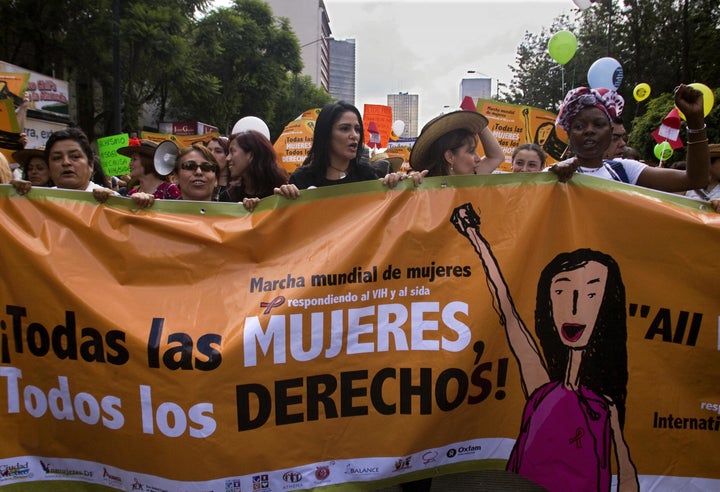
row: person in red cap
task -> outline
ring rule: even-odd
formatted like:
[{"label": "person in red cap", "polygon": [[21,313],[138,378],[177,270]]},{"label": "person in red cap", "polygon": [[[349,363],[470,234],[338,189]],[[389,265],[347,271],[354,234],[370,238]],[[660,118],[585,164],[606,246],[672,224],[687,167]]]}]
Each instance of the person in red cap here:
[{"label": "person in red cap", "polygon": [[624,102],[621,96],[610,90],[579,87],[570,91],[565,98],[555,124],[567,131],[574,157],[551,166],[547,169],[556,174],[560,182],[567,182],[576,172],[669,192],[677,192],[701,188],[708,184],[709,162],[708,142],[703,110],[703,93],[693,88],[682,84],[675,89],[675,104],[686,116],[688,140],[687,163],[685,170],[649,166],[639,161],[624,159],[605,160],[605,155],[611,143],[613,119],[621,114]]},{"label": "person in red cap", "polygon": [[154,154],[159,144],[149,140],[142,140],[135,138],[129,140],[129,145],[117,149],[117,153],[125,156],[130,157],[130,175],[138,184],[128,191],[128,196],[141,195],[148,200],[151,196],[155,199],[178,199],[181,195],[179,188],[156,170],[154,164]]}]

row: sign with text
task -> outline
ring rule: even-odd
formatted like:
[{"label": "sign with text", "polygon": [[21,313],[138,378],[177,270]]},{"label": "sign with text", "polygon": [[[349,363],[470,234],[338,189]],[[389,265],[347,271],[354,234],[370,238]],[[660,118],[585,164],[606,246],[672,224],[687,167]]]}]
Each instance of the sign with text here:
[{"label": "sign with text", "polygon": [[367,490],[403,480],[470,469],[509,469],[557,491],[565,484],[609,483],[618,474],[645,489],[676,490],[689,479],[702,491],[720,488],[716,451],[720,434],[718,337],[720,264],[713,260],[720,238],[720,216],[694,200],[581,175],[561,185],[551,173],[432,177],[416,189],[408,179],[391,191],[376,181],[305,190],[295,202],[274,196],[263,199],[252,214],[230,203],[157,200],[151,209],[137,210],[130,199],[114,196],[101,206],[86,192],[33,188],[27,196],[17,196],[11,186],[0,186],[0,232],[9,246],[0,250],[4,273],[0,281],[0,485],[22,483],[25,490],[45,490],[55,481],[99,484],[123,490]]},{"label": "sign with text", "polygon": [[555,126],[556,114],[541,109],[525,106],[509,104],[487,99],[478,99],[477,104],[477,111],[486,116],[489,122],[489,127],[498,141],[505,155],[505,162],[498,166],[500,170],[511,171],[511,157],[513,152],[518,146],[528,143],[535,143],[542,147],[547,156],[546,165],[558,162],[566,157],[568,135],[560,128]]},{"label": "sign with text", "polygon": [[131,158],[117,153],[117,149],[128,146],[129,140],[129,135],[125,133],[99,138],[97,140],[98,150],[99,156],[103,170],[107,176],[118,176],[130,173],[129,165]]}]

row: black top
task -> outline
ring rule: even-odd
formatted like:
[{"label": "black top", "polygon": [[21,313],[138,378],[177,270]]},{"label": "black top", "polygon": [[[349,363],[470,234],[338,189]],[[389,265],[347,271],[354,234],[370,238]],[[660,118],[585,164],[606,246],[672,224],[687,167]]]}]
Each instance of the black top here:
[{"label": "black top", "polygon": [[344,178],[336,180],[326,179],[324,171],[321,177],[314,174],[309,166],[300,166],[291,174],[289,183],[294,184],[300,189],[306,189],[312,186],[319,187],[372,180],[378,179],[378,174],[369,164],[363,163],[349,165],[349,172]]}]

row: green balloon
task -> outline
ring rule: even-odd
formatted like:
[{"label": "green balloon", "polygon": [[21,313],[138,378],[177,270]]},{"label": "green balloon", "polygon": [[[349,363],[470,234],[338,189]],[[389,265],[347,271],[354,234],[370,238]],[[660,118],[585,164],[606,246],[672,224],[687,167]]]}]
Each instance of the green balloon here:
[{"label": "green balloon", "polygon": [[660,161],[666,161],[672,157],[674,151],[668,141],[665,141],[655,145],[654,150],[654,154],[656,158]]},{"label": "green balloon", "polygon": [[573,57],[577,49],[577,38],[572,32],[566,31],[559,31],[551,37],[548,43],[548,51],[551,57],[559,64],[563,65],[569,62]]}]

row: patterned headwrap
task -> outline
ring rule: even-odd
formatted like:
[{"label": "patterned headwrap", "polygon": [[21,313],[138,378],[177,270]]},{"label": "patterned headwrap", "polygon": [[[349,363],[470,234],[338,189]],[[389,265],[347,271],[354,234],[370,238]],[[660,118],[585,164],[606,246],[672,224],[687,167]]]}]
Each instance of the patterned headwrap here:
[{"label": "patterned headwrap", "polygon": [[597,89],[593,89],[581,86],[571,90],[567,94],[562,104],[556,120],[556,125],[562,128],[566,131],[569,131],[571,122],[580,111],[588,107],[597,107],[603,111],[611,122],[622,113],[624,106],[624,99],[615,91],[603,88]]}]

